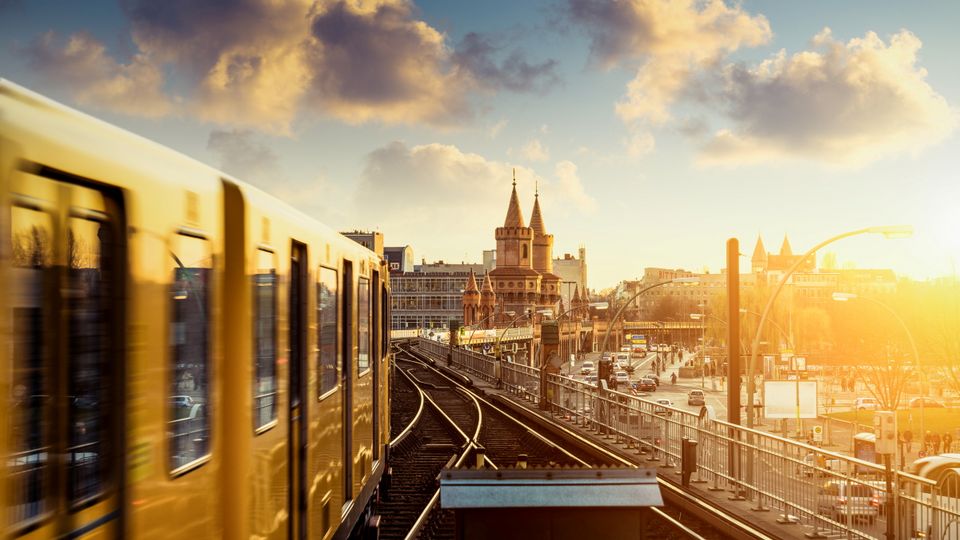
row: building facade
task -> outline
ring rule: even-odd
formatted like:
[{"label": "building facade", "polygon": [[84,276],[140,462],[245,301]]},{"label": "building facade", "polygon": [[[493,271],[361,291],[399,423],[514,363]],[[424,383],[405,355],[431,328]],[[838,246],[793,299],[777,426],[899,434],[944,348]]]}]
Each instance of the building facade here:
[{"label": "building facade", "polygon": [[414,272],[414,256],[412,247],[408,245],[400,247],[384,247],[384,257],[387,262],[389,271],[391,275],[397,272]]},{"label": "building facade", "polygon": [[553,260],[553,272],[560,277],[560,294],[564,306],[570,306],[573,296],[573,290],[577,288],[585,299],[588,291],[586,252],[585,246],[580,246],[578,252],[578,257],[574,257],[572,254],[566,253],[561,257]]},{"label": "building facade", "polygon": [[344,232],[340,233],[376,253],[379,257],[384,257],[384,248],[383,233],[376,231],[357,231]]}]

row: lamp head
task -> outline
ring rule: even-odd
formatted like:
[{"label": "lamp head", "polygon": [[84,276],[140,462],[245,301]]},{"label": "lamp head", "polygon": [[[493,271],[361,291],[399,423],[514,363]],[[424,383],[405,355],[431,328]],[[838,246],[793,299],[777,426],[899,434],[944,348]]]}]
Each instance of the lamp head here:
[{"label": "lamp head", "polygon": [[912,225],[897,225],[895,226],[881,226],[868,228],[868,232],[878,234],[882,234],[886,239],[908,238],[913,236],[914,229]]}]

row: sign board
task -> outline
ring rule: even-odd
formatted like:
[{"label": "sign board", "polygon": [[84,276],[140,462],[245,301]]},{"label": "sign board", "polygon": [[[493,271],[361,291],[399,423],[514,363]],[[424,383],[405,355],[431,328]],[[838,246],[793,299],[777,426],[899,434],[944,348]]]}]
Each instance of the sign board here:
[{"label": "sign board", "polygon": [[798,356],[793,357],[794,366],[794,370],[799,371],[806,371],[806,361],[805,357]]},{"label": "sign board", "polygon": [[874,432],[876,445],[875,450],[877,454],[895,454],[897,443],[896,417],[894,412],[890,411],[874,411]]},{"label": "sign board", "polygon": [[823,427],[818,425],[812,427],[813,441],[819,443],[823,443]]},{"label": "sign board", "polygon": [[[764,393],[766,402],[764,407],[765,419],[789,419],[798,417],[798,404],[799,406],[799,418],[805,418],[809,419],[817,417],[817,381],[764,381]],[[798,389],[799,391],[799,404],[798,401]]]}]

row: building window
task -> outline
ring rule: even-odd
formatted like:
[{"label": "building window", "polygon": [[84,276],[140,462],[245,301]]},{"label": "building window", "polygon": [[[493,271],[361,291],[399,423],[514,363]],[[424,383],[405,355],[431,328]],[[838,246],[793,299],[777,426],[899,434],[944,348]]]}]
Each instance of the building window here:
[{"label": "building window", "polygon": [[366,278],[360,277],[358,281],[358,299],[357,303],[358,311],[358,373],[361,373],[369,368],[369,362],[370,340],[371,336],[370,329],[370,281]]}]

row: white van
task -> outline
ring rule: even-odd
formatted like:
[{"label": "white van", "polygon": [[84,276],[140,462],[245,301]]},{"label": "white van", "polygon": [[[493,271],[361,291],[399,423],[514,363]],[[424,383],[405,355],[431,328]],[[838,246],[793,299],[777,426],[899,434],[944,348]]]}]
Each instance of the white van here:
[{"label": "white van", "polygon": [[587,360],[589,361],[584,361],[581,367],[580,373],[583,375],[588,375],[594,372],[595,368],[594,362]]}]

